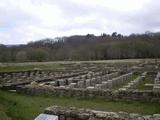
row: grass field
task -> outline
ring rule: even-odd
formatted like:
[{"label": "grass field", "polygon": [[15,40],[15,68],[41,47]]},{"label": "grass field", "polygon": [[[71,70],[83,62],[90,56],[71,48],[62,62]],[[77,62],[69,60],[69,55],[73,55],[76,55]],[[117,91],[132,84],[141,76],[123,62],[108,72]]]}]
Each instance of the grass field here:
[{"label": "grass field", "polygon": [[139,90],[152,90],[153,88],[153,86],[145,86],[145,84],[154,84],[154,78],[149,76],[147,76],[145,80],[140,81],[140,83],[138,87]]},{"label": "grass field", "polygon": [[[17,63],[0,63],[0,72],[18,71],[34,70],[32,69],[36,68],[45,69],[50,69],[63,68],[63,64],[78,63],[102,63],[117,64],[124,64],[137,63],[144,62],[142,63],[146,62],[153,63],[155,62],[155,59],[125,59],[121,60],[105,60],[89,61],[62,61],[46,62],[33,62]],[[160,63],[160,59],[158,59],[159,64]]]},{"label": "grass field", "polygon": [[69,98],[65,97],[41,96],[31,96],[23,95],[15,93],[11,93],[2,91],[0,91],[0,120],[32,120],[39,114],[43,112],[45,108],[50,106],[53,105],[69,106],[73,106],[81,108],[90,108],[98,110],[115,111],[123,111],[136,113],[147,114],[159,113],[160,109],[160,104],[156,103],[148,103],[134,102],[112,101],[97,99],[87,99]]},{"label": "grass field", "polygon": [[131,75],[133,76],[123,82],[122,84],[119,84],[115,86],[114,85],[112,89],[115,90],[119,90],[117,89],[121,88],[126,85],[130,82],[137,78],[139,76],[137,75]]},{"label": "grass field", "polygon": [[11,72],[16,71],[21,71],[34,70],[35,68],[38,69],[48,70],[52,69],[63,68],[63,66],[61,64],[57,63],[46,63],[48,64],[44,63],[20,63],[22,64],[18,63],[13,64],[9,63],[11,64],[1,64],[0,67],[0,72],[8,72],[13,71]]}]

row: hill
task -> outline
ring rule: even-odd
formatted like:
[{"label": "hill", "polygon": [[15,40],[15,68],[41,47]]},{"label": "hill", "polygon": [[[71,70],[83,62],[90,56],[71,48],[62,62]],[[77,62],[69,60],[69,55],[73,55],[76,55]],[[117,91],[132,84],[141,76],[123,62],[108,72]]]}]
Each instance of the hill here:
[{"label": "hill", "polygon": [[58,37],[53,39],[49,38],[48,38],[33,42],[29,42],[28,44],[24,45],[12,45],[8,47],[7,45],[0,45],[0,62],[19,62],[40,61],[38,62],[45,61],[70,60],[98,60],[119,59],[123,59],[144,58],[159,58],[160,56],[160,33],[155,33],[147,32],[144,34],[132,34],[128,36],[126,36],[122,35],[115,32],[111,35],[109,35],[104,33],[100,36],[96,36],[92,34],[82,35],[77,35],[66,37]]}]

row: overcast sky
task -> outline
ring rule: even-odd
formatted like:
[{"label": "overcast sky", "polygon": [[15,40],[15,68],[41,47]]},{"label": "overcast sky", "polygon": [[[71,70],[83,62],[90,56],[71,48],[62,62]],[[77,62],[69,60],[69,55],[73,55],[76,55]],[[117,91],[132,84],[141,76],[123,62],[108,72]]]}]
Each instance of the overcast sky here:
[{"label": "overcast sky", "polygon": [[155,32],[160,31],[160,0],[0,0],[0,44],[23,44],[28,42],[45,38],[53,38],[59,36],[66,36],[78,34],[81,35],[89,33],[97,35],[104,33],[110,34],[115,31],[119,33],[125,34],[127,35],[133,33],[142,33],[146,31],[150,31]]}]

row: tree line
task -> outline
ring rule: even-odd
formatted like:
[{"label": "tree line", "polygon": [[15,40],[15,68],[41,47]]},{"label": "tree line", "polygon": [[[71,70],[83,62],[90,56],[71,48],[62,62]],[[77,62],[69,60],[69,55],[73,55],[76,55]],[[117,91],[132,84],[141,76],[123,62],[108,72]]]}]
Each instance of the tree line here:
[{"label": "tree line", "polygon": [[96,36],[92,34],[82,35],[76,35],[68,37],[59,37],[52,39],[48,38],[33,42],[29,42],[28,44],[24,45],[15,45],[11,46],[0,44],[0,62],[22,62],[39,61],[37,62],[46,61],[71,60],[98,60],[119,59],[123,59],[144,58],[160,58],[160,34],[159,32],[155,33],[147,32],[144,34],[132,34],[128,36],[126,36],[122,35],[115,32],[111,35],[107,34],[104,33],[99,36]]}]

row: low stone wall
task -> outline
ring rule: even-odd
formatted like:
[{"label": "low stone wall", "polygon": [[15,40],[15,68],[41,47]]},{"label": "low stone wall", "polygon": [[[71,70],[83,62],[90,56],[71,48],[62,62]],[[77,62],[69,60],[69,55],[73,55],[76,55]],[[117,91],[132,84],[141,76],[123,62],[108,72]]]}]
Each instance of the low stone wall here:
[{"label": "low stone wall", "polygon": [[109,112],[99,111],[87,109],[78,109],[74,107],[67,108],[58,106],[54,106],[47,108],[45,111],[46,114],[57,115],[59,118],[59,120],[160,120],[160,114],[148,115],[143,116],[139,114],[133,113],[129,113],[131,114],[124,112]]},{"label": "low stone wall", "polygon": [[71,89],[67,88],[58,88],[46,86],[35,86],[31,85],[33,86],[21,87],[17,87],[17,92],[20,93],[32,95],[45,95],[62,96],[73,97],[90,98],[100,98],[112,100],[123,100],[130,101],[134,100],[137,101],[154,102],[160,102],[160,93],[155,93],[151,91],[113,91],[109,90],[95,89],[87,89],[75,88]]}]

